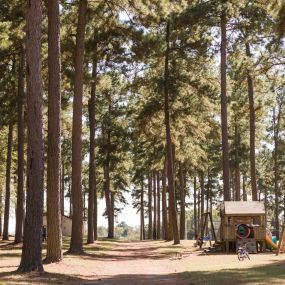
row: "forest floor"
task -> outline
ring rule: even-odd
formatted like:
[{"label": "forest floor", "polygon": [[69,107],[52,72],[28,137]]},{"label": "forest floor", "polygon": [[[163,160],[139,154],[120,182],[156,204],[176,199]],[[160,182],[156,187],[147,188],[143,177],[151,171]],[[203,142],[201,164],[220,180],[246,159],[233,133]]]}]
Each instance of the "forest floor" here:
[{"label": "forest floor", "polygon": [[[15,271],[19,265],[21,250],[20,246],[15,247],[8,243],[0,242],[0,284],[10,285],[15,284],[20,285],[33,284],[104,285],[188,285],[193,284],[202,285],[229,284],[233,285],[242,284],[285,284],[285,255],[276,256],[272,253],[267,253],[251,255],[251,260],[240,262],[235,254],[205,254],[193,246],[194,241],[182,241],[181,245],[173,246],[171,242],[157,241],[130,242],[111,240],[113,241],[101,240],[91,245],[85,246],[85,254],[81,256],[64,255],[63,263],[44,265],[45,272],[40,274],[16,274]],[[68,240],[64,240],[64,251],[68,249]]]}]

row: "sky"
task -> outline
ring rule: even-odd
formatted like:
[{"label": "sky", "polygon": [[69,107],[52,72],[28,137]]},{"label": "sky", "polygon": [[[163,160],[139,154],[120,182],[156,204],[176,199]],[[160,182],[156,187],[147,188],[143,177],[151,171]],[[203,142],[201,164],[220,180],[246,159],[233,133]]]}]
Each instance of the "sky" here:
[{"label": "sky", "polygon": [[[136,209],[133,209],[132,204],[132,202],[131,193],[127,193],[124,195],[129,205],[125,205],[122,211],[123,212],[118,215],[118,217],[115,222],[115,225],[124,221],[127,225],[132,226],[138,226],[140,223],[140,217]],[[105,201],[106,200],[102,199],[98,201],[98,226],[103,226],[107,228],[107,220],[104,216],[103,218],[103,213],[105,210]],[[10,212],[9,229],[9,233],[10,235],[14,235],[15,231],[15,211],[14,207],[12,207]],[[67,197],[65,200],[65,213],[68,214],[69,212],[69,201]]]}]

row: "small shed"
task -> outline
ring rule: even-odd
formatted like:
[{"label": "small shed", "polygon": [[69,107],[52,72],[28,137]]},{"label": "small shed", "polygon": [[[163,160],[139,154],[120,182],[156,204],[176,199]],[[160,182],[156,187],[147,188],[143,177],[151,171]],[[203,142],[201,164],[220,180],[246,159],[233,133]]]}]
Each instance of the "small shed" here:
[{"label": "small shed", "polygon": [[[256,250],[260,249],[261,252],[264,247],[264,239],[266,234],[265,213],[265,208],[263,202],[255,201],[226,201],[221,204],[221,230],[220,228],[221,240],[225,243],[227,252],[231,248],[236,249],[238,244],[242,242],[250,242],[256,245]],[[240,228],[246,232],[243,236],[238,233]]]},{"label": "small shed", "polygon": [[[71,236],[72,223],[72,219],[70,217],[63,215],[61,216],[62,226],[62,235],[65,236]],[[43,216],[43,226],[46,226],[47,228],[47,218],[45,213]]]}]

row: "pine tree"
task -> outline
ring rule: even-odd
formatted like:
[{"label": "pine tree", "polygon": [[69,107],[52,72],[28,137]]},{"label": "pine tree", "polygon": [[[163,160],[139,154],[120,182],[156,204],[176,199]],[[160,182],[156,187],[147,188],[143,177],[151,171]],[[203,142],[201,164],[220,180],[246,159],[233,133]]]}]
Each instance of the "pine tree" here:
[{"label": "pine tree", "polygon": [[80,0],[79,7],[76,39],[75,60],[75,82],[74,89],[73,112],[72,141],[72,187],[71,189],[73,205],[72,228],[72,234],[69,252],[73,254],[80,254],[83,250],[83,213],[82,190],[81,168],[82,152],[82,144],[81,140],[82,128],[82,109],[83,87],[83,72],[84,50],[84,44],[87,8],[87,0]]},{"label": "pine tree", "polygon": [[43,205],[43,182],[44,170],[43,127],[42,102],[43,102],[41,67],[41,33],[42,11],[42,3],[36,0],[29,0],[27,4],[27,42],[26,46],[27,62],[27,93],[27,113],[28,137],[27,186],[26,213],[24,229],[24,236],[21,262],[18,270],[22,272],[43,271],[41,248],[42,236],[41,236]]},{"label": "pine tree", "polygon": [[7,149],[6,170],[6,184],[4,212],[4,218],[3,235],[2,239],[5,240],[9,240],[9,223],[10,209],[11,185],[11,165],[12,155],[13,135],[13,122],[10,122],[9,125],[8,138]]},{"label": "pine tree", "polygon": [[47,252],[46,261],[48,263],[61,261],[62,257],[62,240],[61,217],[61,208],[60,199],[61,195],[60,191],[61,183],[60,169],[61,165],[61,159],[60,138],[61,134],[60,127],[61,95],[60,84],[61,78],[60,55],[60,25],[59,4],[59,0],[53,0],[48,2],[48,65],[49,73],[48,96],[48,151],[47,174],[47,232],[48,236],[47,245]]},{"label": "pine tree", "polygon": [[20,51],[19,58],[18,81],[18,122],[17,126],[18,132],[18,161],[17,174],[18,178],[17,193],[16,218],[15,238],[14,242],[18,243],[22,242],[23,234],[24,210],[24,144],[25,132],[24,109],[24,96],[25,96],[24,92],[25,60],[25,51],[23,46],[21,46]]},{"label": "pine tree", "polygon": [[[225,202],[230,200],[229,174],[229,160],[228,139],[228,135],[227,112],[227,62],[226,64],[227,58],[227,34],[226,30],[227,20],[226,6],[225,5],[222,7],[221,18],[221,120],[222,136],[223,170],[223,176],[224,198]],[[226,3],[226,1],[222,1],[222,5]]]},{"label": "pine tree", "polygon": [[164,97],[165,95],[164,102],[165,124],[166,134],[167,168],[167,172],[169,192],[169,201],[170,213],[172,222],[173,230],[174,244],[179,244],[180,242],[177,220],[175,201],[174,179],[173,164],[172,144],[171,139],[170,123],[169,112],[169,46],[170,26],[170,22],[168,19],[166,26],[166,43],[165,60],[164,83]]}]

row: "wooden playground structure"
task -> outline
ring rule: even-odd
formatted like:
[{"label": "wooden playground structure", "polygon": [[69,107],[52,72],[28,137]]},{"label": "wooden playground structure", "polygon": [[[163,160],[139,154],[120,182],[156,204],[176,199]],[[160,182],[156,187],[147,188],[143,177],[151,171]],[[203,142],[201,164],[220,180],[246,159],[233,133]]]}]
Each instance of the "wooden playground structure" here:
[{"label": "wooden playground structure", "polygon": [[[201,221],[201,230],[197,240],[197,245],[202,246],[204,242],[205,233],[211,234],[211,239],[215,241],[216,250],[228,252],[237,250],[241,245],[242,247],[245,243],[250,254],[264,251],[266,247],[265,241],[266,229],[265,208],[263,202],[255,201],[226,201],[221,204],[220,211],[221,224],[217,234],[215,232],[212,216],[209,212],[202,214]],[[283,228],[283,235],[285,236],[284,227]],[[284,245],[285,243],[285,237],[284,238]]]}]

